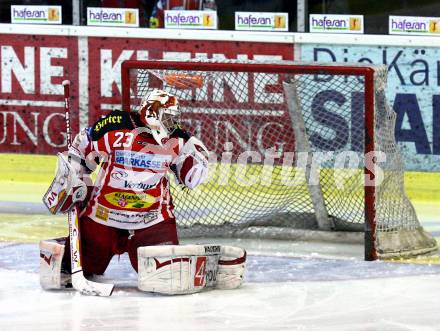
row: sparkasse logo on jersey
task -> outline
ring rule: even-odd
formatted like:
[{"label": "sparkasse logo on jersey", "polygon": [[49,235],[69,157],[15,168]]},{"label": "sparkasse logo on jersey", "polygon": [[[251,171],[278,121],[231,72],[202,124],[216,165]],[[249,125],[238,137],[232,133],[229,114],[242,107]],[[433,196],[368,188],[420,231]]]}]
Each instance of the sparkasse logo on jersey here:
[{"label": "sparkasse logo on jersey", "polygon": [[61,6],[33,6],[15,5],[11,5],[11,23],[26,24],[62,24],[62,11]]},{"label": "sparkasse logo on jersey", "polygon": [[115,157],[115,163],[126,166],[139,168],[150,169],[162,169],[167,168],[172,159],[171,155],[158,155],[148,154],[123,150],[116,150]]}]

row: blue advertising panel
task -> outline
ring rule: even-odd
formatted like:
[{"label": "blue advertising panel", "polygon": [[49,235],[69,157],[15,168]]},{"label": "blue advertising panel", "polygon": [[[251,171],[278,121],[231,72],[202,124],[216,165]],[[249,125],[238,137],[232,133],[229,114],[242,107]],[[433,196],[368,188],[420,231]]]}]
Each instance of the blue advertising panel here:
[{"label": "blue advertising panel", "polygon": [[397,114],[395,135],[404,156],[406,170],[423,171],[440,171],[440,48],[408,47],[380,46],[362,46],[307,44],[301,44],[301,61],[334,62],[356,62],[387,65],[389,73],[388,78],[387,97],[389,102]]}]

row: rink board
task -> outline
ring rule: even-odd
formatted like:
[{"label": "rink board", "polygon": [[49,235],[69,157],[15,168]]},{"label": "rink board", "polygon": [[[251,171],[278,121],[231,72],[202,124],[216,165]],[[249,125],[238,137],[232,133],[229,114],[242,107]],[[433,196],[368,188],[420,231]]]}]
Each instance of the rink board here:
[{"label": "rink board", "polygon": [[[0,154],[0,161],[2,165],[2,179],[0,183],[0,202],[9,202],[13,206],[16,201],[33,205],[41,204],[41,197],[51,181],[55,170],[56,160],[55,156],[15,154]],[[64,216],[58,216],[44,215],[40,212],[36,215],[23,215],[24,212],[20,212],[21,205],[17,205],[17,213],[11,214],[1,214],[2,211],[0,207],[0,241],[36,242],[44,238],[62,236],[67,232],[67,225]],[[437,237],[440,237],[440,221],[437,217],[440,213],[440,189],[440,173],[422,173],[409,172],[405,173],[406,192],[413,202],[423,226]],[[221,186],[218,193],[231,194]]]}]

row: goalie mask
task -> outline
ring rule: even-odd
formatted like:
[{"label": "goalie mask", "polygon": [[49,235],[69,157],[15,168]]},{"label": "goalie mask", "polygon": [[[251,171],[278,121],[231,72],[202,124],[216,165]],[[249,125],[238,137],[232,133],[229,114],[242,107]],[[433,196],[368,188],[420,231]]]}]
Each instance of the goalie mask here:
[{"label": "goalie mask", "polygon": [[151,132],[155,140],[161,145],[168,136],[173,132],[180,120],[180,113],[179,104],[177,98],[165,91],[156,89],[146,96],[141,103],[140,110],[140,118],[142,122]]}]

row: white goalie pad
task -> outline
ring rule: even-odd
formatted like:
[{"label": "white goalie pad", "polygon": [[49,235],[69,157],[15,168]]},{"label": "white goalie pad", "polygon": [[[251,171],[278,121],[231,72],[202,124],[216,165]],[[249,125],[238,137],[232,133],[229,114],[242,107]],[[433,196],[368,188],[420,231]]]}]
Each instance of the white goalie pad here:
[{"label": "white goalie pad", "polygon": [[[206,288],[230,289],[235,288],[241,285],[243,278],[246,254],[243,249],[229,246],[211,245],[171,245],[169,246],[147,246],[138,248],[138,288],[143,291],[167,294],[188,294],[198,292]],[[237,263],[237,253],[240,252],[240,264]],[[218,274],[220,269],[222,274],[218,283]],[[228,261],[225,265],[221,264],[221,260]]]},{"label": "white goalie pad", "polygon": [[47,191],[43,197],[43,202],[52,214],[63,213],[70,211],[74,205],[76,203],[85,199],[87,194],[87,187],[85,183],[77,177],[76,173],[64,154],[58,153],[58,158],[57,171],[54,179]]},{"label": "white goalie pad", "polygon": [[65,248],[64,242],[59,240],[51,239],[47,240],[40,241],[39,247],[40,249],[40,284],[43,289],[59,289],[66,288],[71,281],[70,275],[61,272],[61,266]]},{"label": "white goalie pad", "polygon": [[245,270],[246,256],[246,251],[241,248],[229,246],[222,246],[222,254],[220,259],[217,274],[216,289],[233,289],[237,288],[241,286],[243,282]]}]

